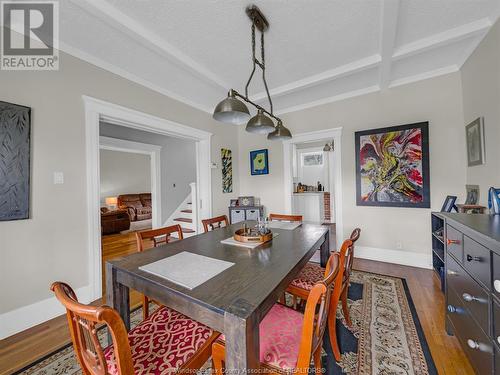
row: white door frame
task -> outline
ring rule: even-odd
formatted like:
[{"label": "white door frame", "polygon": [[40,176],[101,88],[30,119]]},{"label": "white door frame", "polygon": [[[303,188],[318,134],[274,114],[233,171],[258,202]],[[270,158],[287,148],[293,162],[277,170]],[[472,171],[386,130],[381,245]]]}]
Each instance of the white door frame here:
[{"label": "white door frame", "polygon": [[99,136],[99,144],[100,150],[117,151],[145,155],[150,156],[151,194],[153,211],[152,216],[152,227],[156,228],[161,226],[161,213],[162,209],[161,202],[161,146],[131,141],[111,137]]},{"label": "white door frame", "polygon": [[334,139],[334,151],[330,152],[329,163],[330,168],[333,168],[333,173],[330,173],[330,181],[332,182],[330,188],[333,195],[335,220],[336,226],[336,234],[337,248],[340,248],[343,240],[342,200],[341,138],[342,134],[342,127],[317,131],[295,134],[292,139],[283,142],[284,178],[284,185],[285,213],[292,214],[292,202],[293,172],[295,156],[296,144],[300,143],[311,142],[327,139]]},{"label": "white door frame", "polygon": [[[99,135],[99,125],[101,121],[168,136],[193,140],[196,144],[196,156],[197,164],[196,169],[198,197],[198,213],[199,220],[212,217],[211,166],[211,133],[118,105],[83,95],[85,114],[86,144],[87,206],[87,222],[89,259],[88,264],[90,291],[91,301],[102,297],[101,241],[100,206]],[[198,228],[201,223],[196,223]]]}]

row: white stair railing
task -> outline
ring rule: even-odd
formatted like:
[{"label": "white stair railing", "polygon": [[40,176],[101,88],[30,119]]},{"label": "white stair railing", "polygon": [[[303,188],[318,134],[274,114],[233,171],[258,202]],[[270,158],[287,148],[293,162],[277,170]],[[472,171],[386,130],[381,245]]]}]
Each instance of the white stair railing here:
[{"label": "white stair railing", "polygon": [[191,189],[191,205],[192,215],[193,229],[195,230],[196,234],[200,233],[200,227],[198,217],[198,197],[197,186],[195,182],[193,182],[189,184],[189,185]]}]

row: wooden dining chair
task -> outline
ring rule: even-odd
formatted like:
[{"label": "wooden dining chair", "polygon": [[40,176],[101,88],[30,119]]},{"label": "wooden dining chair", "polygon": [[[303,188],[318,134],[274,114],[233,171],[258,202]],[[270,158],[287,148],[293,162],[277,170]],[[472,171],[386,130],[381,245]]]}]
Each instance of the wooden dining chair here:
[{"label": "wooden dining chair", "polygon": [[[126,327],[117,311],[107,306],[92,306],[79,303],[73,290],[69,285],[62,282],[54,282],[51,287],[56,297],[66,309],[66,313],[74,351],[84,374],[89,375],[102,375],[109,374],[130,375],[167,374],[193,372],[202,367],[210,356],[212,344],[220,334],[207,327],[167,307],[162,307],[149,317],[127,333]],[[102,323],[106,325],[113,343],[104,349],[99,338],[99,327]]]},{"label": "wooden dining chair", "polygon": [[[333,284],[337,277],[340,268],[338,254],[333,254],[327,265],[329,273],[323,280],[314,285],[309,294],[306,305],[304,314],[278,303],[274,305],[259,324],[260,352],[260,370],[268,374],[308,374],[312,357],[317,374],[322,373],[321,353],[323,338],[328,318]],[[216,375],[224,374],[225,348],[224,339],[222,335],[212,346],[212,357]]]},{"label": "wooden dining chair", "polygon": [[354,257],[354,245],[360,237],[361,229],[359,228],[355,228],[350,235],[350,239],[353,244],[352,250],[349,255],[346,259],[345,263],[345,267],[343,279],[343,287],[341,297],[343,314],[347,324],[350,328],[352,324],[350,317],[348,305],[348,291],[350,284],[350,278],[352,270],[353,263]]},{"label": "wooden dining chair", "polygon": [[[183,239],[183,235],[181,226],[177,224],[171,226],[155,229],[136,232],[136,238],[137,248],[139,252],[146,250],[145,245],[145,241],[153,241],[153,247],[168,243],[172,240],[171,233],[177,233],[178,239],[181,240]],[[147,319],[149,316],[149,307],[150,299],[146,295],[142,295],[142,303],[143,319]]]},{"label": "wooden dining chair", "polygon": [[301,215],[291,215],[279,214],[275,214],[271,213],[270,215],[269,213],[269,220],[272,221],[281,221],[298,222],[302,222],[303,220],[303,216]]},{"label": "wooden dining chair", "polygon": [[332,349],[336,360],[340,361],[340,350],[338,344],[336,330],[336,312],[342,293],[345,268],[346,261],[352,253],[353,249],[353,243],[350,239],[344,241],[339,252],[332,253],[325,268],[320,267],[316,264],[312,263],[308,263],[301,272],[298,277],[294,279],[288,287],[286,291],[296,297],[298,297],[302,300],[307,300],[311,291],[315,284],[323,279],[330,271],[328,264],[331,258],[335,255],[339,257],[339,271],[334,282],[334,287],[330,301],[328,321],[329,336]]},{"label": "wooden dining chair", "polygon": [[207,219],[203,219],[202,222],[204,228],[204,232],[206,233],[210,230],[214,230],[222,227],[222,223],[224,226],[228,226],[230,224],[226,215],[222,215],[216,217]]}]

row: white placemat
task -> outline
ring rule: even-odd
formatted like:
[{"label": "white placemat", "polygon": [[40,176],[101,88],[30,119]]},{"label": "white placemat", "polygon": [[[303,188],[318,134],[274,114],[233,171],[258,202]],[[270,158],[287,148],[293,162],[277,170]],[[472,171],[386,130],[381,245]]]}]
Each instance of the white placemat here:
[{"label": "white placemat", "polygon": [[[263,244],[264,243],[258,242],[241,242],[237,241],[232,237],[226,239],[221,241],[221,243],[236,246],[250,248],[254,248],[259,246]],[[273,233],[273,238],[279,235],[279,233]]]},{"label": "white placemat", "polygon": [[271,228],[289,230],[293,230],[302,224],[299,222],[291,222],[275,221],[271,221],[268,223],[268,227]]},{"label": "white placemat", "polygon": [[139,267],[140,270],[156,275],[191,290],[202,284],[230,267],[234,265],[234,263],[208,257],[188,252],[182,252],[177,254],[143,266]]}]

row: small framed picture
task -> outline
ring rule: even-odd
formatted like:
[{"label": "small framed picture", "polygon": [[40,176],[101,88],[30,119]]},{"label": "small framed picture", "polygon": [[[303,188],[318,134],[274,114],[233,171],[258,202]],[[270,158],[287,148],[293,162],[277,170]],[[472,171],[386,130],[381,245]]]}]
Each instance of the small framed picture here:
[{"label": "small framed picture", "polygon": [[479,200],[479,185],[466,185],[466,199],[465,204],[468,205],[477,205]]},{"label": "small framed picture", "polygon": [[484,133],[484,122],[481,116],[466,126],[466,135],[467,157],[469,167],[484,164],[485,160]]},{"label": "small framed picture", "polygon": [[238,201],[240,206],[254,206],[255,200],[253,196],[241,196],[243,197],[239,197]]},{"label": "small framed picture", "polygon": [[452,211],[454,208],[457,212],[455,204],[457,197],[455,196],[447,196],[445,199],[445,200],[441,209],[441,212],[452,212]]},{"label": "small framed picture", "polygon": [[235,207],[238,206],[238,199],[231,199],[230,201],[230,205],[231,207]]},{"label": "small framed picture", "polygon": [[250,163],[251,175],[262,175],[269,174],[268,150],[269,149],[263,149],[250,152]]}]

